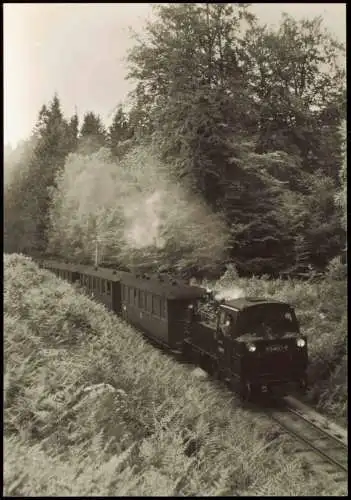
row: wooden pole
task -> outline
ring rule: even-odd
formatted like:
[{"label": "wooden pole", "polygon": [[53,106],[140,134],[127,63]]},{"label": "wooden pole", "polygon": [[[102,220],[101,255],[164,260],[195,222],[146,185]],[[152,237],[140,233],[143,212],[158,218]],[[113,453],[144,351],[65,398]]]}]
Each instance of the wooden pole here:
[{"label": "wooden pole", "polygon": [[98,238],[96,238],[95,243],[95,267],[98,267]]}]

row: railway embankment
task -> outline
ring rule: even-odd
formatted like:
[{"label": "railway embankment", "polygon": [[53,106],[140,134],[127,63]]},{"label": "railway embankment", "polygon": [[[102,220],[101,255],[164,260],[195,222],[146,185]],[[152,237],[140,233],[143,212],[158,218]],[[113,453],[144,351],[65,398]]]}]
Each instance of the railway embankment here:
[{"label": "railway embankment", "polygon": [[249,411],[241,407],[238,400],[222,386],[210,380],[197,377],[192,367],[182,365],[145,342],[140,334],[104,308],[76,290],[73,286],[38,268],[32,260],[16,255],[5,255],[4,316],[5,381],[4,440],[4,491],[7,496],[111,495],[109,496],[148,495],[186,496],[191,495],[273,495],[344,495],[343,487],[331,483],[327,477],[310,473],[304,462],[293,455],[289,442],[279,428],[260,412]]}]

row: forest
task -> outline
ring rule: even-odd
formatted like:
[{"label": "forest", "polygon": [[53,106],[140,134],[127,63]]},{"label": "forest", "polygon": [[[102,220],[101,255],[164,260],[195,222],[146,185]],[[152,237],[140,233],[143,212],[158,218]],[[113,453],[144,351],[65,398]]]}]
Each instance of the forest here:
[{"label": "forest", "polygon": [[9,253],[20,252],[33,256],[43,254],[78,262],[93,263],[97,255],[100,263],[211,277],[219,277],[228,263],[233,264],[241,276],[308,276],[324,272],[332,263],[345,260],[347,215],[346,196],[346,101],[345,48],[325,29],[321,18],[297,20],[285,14],[276,28],[261,25],[247,4],[194,4],[156,4],[153,19],[147,22],[142,34],[134,35],[134,44],[128,55],[128,79],[134,84],[129,99],[117,105],[112,122],[108,127],[93,109],[82,116],[64,116],[59,95],[55,94],[50,102],[43,104],[30,137],[11,149],[5,147],[4,250]]}]

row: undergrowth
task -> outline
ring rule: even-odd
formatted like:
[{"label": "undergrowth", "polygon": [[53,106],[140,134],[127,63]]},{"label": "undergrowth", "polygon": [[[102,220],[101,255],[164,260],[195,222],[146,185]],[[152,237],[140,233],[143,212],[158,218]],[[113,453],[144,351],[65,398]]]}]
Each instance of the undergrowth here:
[{"label": "undergrowth", "polygon": [[[329,483],[327,479],[310,475],[291,451],[291,447],[275,425],[260,412],[253,413],[243,409],[233,395],[211,380],[198,378],[192,367],[182,365],[148,344],[139,333],[111,313],[47,271],[39,269],[31,260],[20,255],[5,255],[4,318],[5,337],[4,484],[5,495],[25,496],[48,495],[142,496],[161,495],[173,496],[268,495],[276,496],[346,494],[343,488]],[[253,280],[251,293],[256,285]]]}]

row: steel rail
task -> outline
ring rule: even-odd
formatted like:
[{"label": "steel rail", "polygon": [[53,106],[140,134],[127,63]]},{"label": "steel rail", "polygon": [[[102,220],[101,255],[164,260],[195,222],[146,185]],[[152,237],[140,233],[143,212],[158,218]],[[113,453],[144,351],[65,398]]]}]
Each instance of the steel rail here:
[{"label": "steel rail", "polygon": [[[347,446],[322,428],[292,409],[288,407],[278,412],[273,410],[269,412],[270,417],[289,433],[291,435],[308,446],[308,448],[316,453],[328,462],[332,464],[342,471],[348,473],[348,467],[319,447],[313,443],[313,436],[310,440],[305,436],[301,435],[297,430],[289,426],[289,422],[284,422],[284,419],[289,413],[294,415],[302,421],[310,426],[321,435],[321,439],[326,439],[337,445],[337,449],[345,452],[347,458]],[[283,415],[283,418],[279,418],[279,416]],[[314,439],[318,441],[318,438]]]}]

